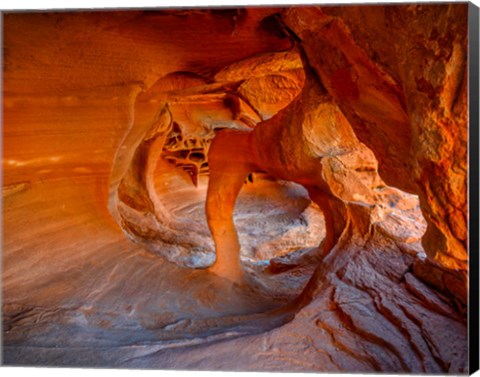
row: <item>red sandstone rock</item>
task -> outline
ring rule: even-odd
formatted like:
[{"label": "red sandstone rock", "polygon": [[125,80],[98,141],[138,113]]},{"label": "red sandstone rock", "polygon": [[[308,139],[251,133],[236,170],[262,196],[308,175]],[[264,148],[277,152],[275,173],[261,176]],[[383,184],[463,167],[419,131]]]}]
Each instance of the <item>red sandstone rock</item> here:
[{"label": "red sandstone rock", "polygon": [[[5,16],[3,208],[4,212],[3,279],[4,363],[23,364],[273,371],[463,373],[467,371],[467,325],[462,312],[466,290],[466,135],[465,4],[446,5],[297,8],[283,12],[283,19],[301,40],[297,45],[306,52],[306,76],[299,55],[268,16],[282,10],[270,8],[150,12],[11,14]],[[246,276],[246,285],[234,285],[202,269],[214,263],[214,247],[204,211],[207,183],[219,186],[214,192],[230,192],[224,177],[237,182],[238,198],[210,195],[210,218],[216,241],[232,244]],[[310,187],[310,195],[322,205],[324,215],[301,187],[272,177],[293,180],[308,186],[314,176],[330,196],[325,201]],[[326,233],[335,235],[326,241],[329,254],[324,258],[317,248]],[[393,188],[387,184],[417,193],[421,200]],[[420,206],[428,224],[423,249],[419,242],[426,229]],[[249,171],[268,171],[270,175],[259,174],[248,176]],[[255,169],[239,169],[255,161]]]},{"label": "red sandstone rock", "polygon": [[[467,266],[466,233],[466,169],[467,163],[466,46],[467,5],[434,6],[413,6],[320,8],[293,8],[285,13],[284,20],[300,38],[309,60],[329,92],[337,101],[351,123],[359,139],[372,149],[379,161],[379,170],[383,179],[389,184],[418,194],[429,226],[422,242],[427,253],[447,268],[465,270]],[[388,38],[395,31],[395,41]]]}]

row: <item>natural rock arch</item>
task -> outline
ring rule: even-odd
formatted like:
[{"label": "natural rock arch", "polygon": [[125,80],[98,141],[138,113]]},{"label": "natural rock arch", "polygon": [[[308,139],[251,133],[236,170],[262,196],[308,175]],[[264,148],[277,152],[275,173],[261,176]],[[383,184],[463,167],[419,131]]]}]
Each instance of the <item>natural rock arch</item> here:
[{"label": "natural rock arch", "polygon": [[[215,137],[209,153],[210,175],[206,205],[207,218],[216,246],[216,261],[210,270],[227,279],[240,280],[243,274],[240,263],[240,245],[233,221],[233,213],[236,199],[248,174],[255,172],[266,173],[278,179],[293,181],[302,185],[308,190],[311,199],[318,204],[325,218],[326,228],[326,236],[322,243],[322,252],[325,256],[335,245],[351,223],[348,205],[332,191],[322,166],[323,159],[330,159],[347,154],[362,153],[364,147],[357,141],[347,120],[326,93],[318,80],[311,72],[309,67],[304,67],[307,73],[303,90],[289,105],[271,118],[260,123],[251,131],[223,131]],[[367,191],[360,182],[352,180],[350,184],[358,186],[359,191]]]}]

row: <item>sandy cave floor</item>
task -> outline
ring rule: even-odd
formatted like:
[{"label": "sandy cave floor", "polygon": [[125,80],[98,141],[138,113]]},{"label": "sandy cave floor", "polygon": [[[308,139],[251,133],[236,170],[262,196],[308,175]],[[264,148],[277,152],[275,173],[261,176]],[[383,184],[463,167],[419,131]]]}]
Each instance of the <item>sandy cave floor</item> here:
[{"label": "sandy cave floor", "polygon": [[[398,199],[393,211],[374,224],[373,238],[361,247],[338,248],[320,261],[313,247],[304,247],[311,239],[296,252],[287,244],[288,254],[274,258],[273,269],[267,269],[261,251],[280,240],[297,226],[304,227],[306,218],[322,227],[321,216],[298,188],[263,181],[260,186],[274,202],[259,198],[254,185],[245,187],[238,202],[237,224],[244,243],[243,259],[249,280],[245,286],[232,285],[204,271],[178,267],[130,242],[114,222],[101,198],[106,198],[108,183],[104,176],[86,175],[82,177],[54,179],[4,187],[3,318],[4,339],[3,362],[8,365],[77,366],[92,367],[301,372],[365,372],[466,373],[467,335],[465,322],[445,299],[411,274],[412,257],[418,253],[418,240],[425,228],[418,221],[418,204],[387,189],[386,196]],[[177,190],[178,197],[191,198],[191,202],[176,207],[179,216],[201,212],[201,191],[185,185],[183,190]],[[248,230],[254,230],[265,221],[265,215],[284,231],[266,227],[256,244],[248,242]],[[306,291],[302,289],[308,281],[314,281]],[[314,279],[308,280],[319,263]],[[277,206],[287,196],[286,206]]]},{"label": "sandy cave floor", "polygon": [[[3,267],[4,359],[5,364],[40,365],[126,366],[139,355],[167,348],[198,345],[207,342],[265,331],[282,323],[291,315],[290,310],[282,308],[297,297],[313,272],[318,234],[323,232],[323,217],[300,187],[270,182],[247,184],[239,199],[235,215],[242,245],[249,286],[233,285],[205,271],[182,268],[148,252],[128,240],[95,198],[104,196],[104,179],[96,177],[77,177],[24,184],[10,189],[4,199],[4,238]],[[179,217],[194,216],[206,224],[203,210],[205,184],[198,189],[190,185],[174,193],[176,201],[163,198],[166,203],[183,203],[169,208]],[[283,242],[285,253],[295,251],[284,257],[276,257],[277,272],[266,270],[268,260]],[[295,248],[296,227],[304,232],[307,219],[311,221],[314,234],[299,239]],[[263,196],[254,195],[257,185],[262,185]]]}]

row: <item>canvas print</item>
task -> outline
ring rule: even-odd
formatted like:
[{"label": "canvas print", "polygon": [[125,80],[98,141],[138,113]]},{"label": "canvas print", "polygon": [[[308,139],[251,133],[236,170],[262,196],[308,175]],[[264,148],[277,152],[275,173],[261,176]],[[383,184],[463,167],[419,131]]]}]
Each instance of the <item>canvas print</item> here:
[{"label": "canvas print", "polygon": [[476,8],[466,3],[411,3],[405,4],[220,7],[116,10],[3,12],[3,209],[2,282],[3,364],[11,366],[134,368],[223,371],[454,374],[471,373],[468,356],[469,230],[468,184],[469,174],[469,13]]}]

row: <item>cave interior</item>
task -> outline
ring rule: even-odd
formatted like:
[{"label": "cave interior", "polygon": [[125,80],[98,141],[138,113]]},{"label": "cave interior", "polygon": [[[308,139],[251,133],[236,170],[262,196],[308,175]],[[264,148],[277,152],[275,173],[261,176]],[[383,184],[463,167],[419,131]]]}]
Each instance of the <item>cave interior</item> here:
[{"label": "cave interior", "polygon": [[319,372],[468,373],[468,212],[467,208],[468,148],[468,4],[438,4],[319,6],[56,12],[6,12],[3,16],[3,299],[3,364],[22,365],[241,371]]}]

